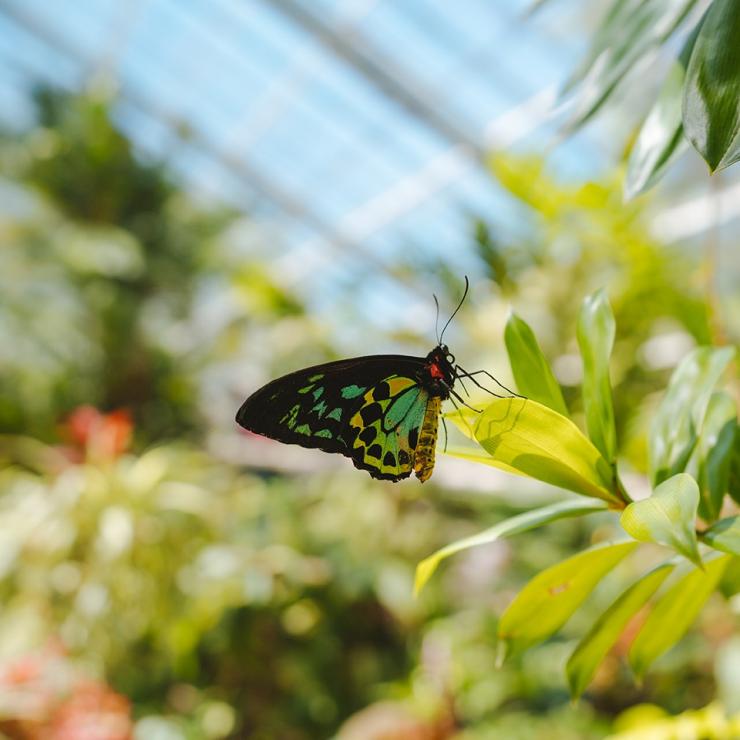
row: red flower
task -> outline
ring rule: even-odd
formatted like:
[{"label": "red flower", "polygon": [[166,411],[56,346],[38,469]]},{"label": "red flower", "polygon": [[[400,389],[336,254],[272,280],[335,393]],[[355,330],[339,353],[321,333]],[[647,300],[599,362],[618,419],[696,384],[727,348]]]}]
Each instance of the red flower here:
[{"label": "red flower", "polygon": [[65,428],[67,435],[75,445],[83,450],[91,457],[110,460],[118,457],[128,449],[131,439],[133,426],[129,411],[122,409],[105,414],[90,406],[81,406],[70,415],[66,423]]}]

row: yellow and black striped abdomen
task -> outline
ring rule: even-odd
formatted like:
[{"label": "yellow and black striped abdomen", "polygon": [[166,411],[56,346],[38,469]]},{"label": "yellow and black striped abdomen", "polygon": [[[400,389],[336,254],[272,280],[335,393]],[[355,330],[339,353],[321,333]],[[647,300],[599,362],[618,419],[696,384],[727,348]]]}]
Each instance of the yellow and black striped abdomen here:
[{"label": "yellow and black striped abdomen", "polygon": [[416,449],[414,461],[414,473],[421,482],[425,482],[432,474],[434,466],[438,429],[438,421],[441,410],[441,398],[437,396],[431,396],[428,401]]}]

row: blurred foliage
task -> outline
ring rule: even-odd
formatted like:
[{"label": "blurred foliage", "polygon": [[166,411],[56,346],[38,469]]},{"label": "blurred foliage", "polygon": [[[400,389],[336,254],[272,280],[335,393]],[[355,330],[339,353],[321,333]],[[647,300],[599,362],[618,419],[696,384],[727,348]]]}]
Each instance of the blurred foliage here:
[{"label": "blurred foliage", "polygon": [[204,327],[196,312],[206,294],[220,290],[238,302],[241,293],[249,293],[252,319],[266,315],[298,315],[301,307],[242,257],[238,262],[217,239],[236,222],[236,214],[225,209],[200,209],[172,184],[160,165],[140,161],[128,140],[112,125],[105,99],[95,95],[74,97],[44,88],[36,92],[40,126],[22,139],[4,139],[0,153],[5,171],[15,182],[4,182],[5,207],[0,208],[0,230],[5,248],[0,253],[0,340],[16,350],[0,370],[0,429],[31,432],[48,439],[61,415],[84,402],[106,409],[129,407],[135,416],[137,433],[148,440],[191,433],[202,428],[196,373],[214,356],[214,344],[231,341],[224,326]]},{"label": "blurred foliage", "polygon": [[660,69],[655,63],[656,53],[663,49],[677,58],[644,122],[631,152],[624,192],[630,198],[656,183],[672,161],[682,153],[688,140],[705,161],[711,172],[728,167],[740,159],[740,48],[736,42],[740,31],[740,5],[734,0],[711,0],[708,4],[690,0],[611,0],[593,36],[586,54],[563,88],[560,99],[571,107],[567,130],[572,132],[588,121],[629,82],[633,88],[644,84],[648,65]]},{"label": "blurred foliage", "polygon": [[[562,521],[460,554],[414,601],[414,565],[439,547],[529,509],[527,499],[511,504],[507,484],[485,494],[437,487],[379,484],[349,468],[290,475],[267,470],[276,454],[288,469],[291,450],[233,433],[233,413],[245,394],[279,371],[328,359],[334,354],[321,326],[271,275],[264,238],[248,218],[196,202],[179,190],[162,166],[145,160],[111,122],[108,102],[96,95],[73,97],[39,91],[40,125],[24,136],[0,141],[4,178],[0,183],[0,341],[6,349],[0,371],[0,668],[0,730],[13,738],[38,738],[2,700],[21,688],[35,698],[44,682],[24,683],[19,666],[48,662],[74,686],[96,685],[88,694],[134,724],[135,738],[379,738],[601,738],[624,709],[647,702],[673,714],[708,706],[732,669],[710,660],[735,629],[737,569],[729,569],[721,585],[730,602],[712,599],[691,635],[659,662],[638,688],[626,670],[627,636],[607,655],[582,703],[570,706],[563,667],[577,640],[622,590],[639,578],[645,564],[622,563],[557,635],[497,668],[499,617],[523,583],[554,563],[620,532],[607,514]],[[651,240],[641,208],[621,205],[617,180],[574,187],[548,175],[539,159],[496,159],[493,167],[522,210],[523,233],[504,239],[488,216],[478,224],[476,240],[488,280],[474,278],[470,301],[456,321],[455,354],[473,358],[478,367],[505,367],[501,346],[509,302],[532,325],[575,422],[585,413],[573,367],[575,326],[583,296],[607,284],[617,323],[611,375],[619,452],[637,471],[648,472],[646,422],[682,353],[711,341],[710,316],[692,259]],[[450,290],[459,288],[459,271],[439,274]],[[731,690],[719,695],[731,717]],[[248,457],[257,468],[233,464]]]}]

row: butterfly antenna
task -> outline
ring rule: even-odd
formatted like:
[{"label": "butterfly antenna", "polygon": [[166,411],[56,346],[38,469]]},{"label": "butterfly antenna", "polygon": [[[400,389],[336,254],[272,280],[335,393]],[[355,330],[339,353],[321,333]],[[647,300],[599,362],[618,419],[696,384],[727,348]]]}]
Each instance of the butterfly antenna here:
[{"label": "butterfly antenna", "polygon": [[464,277],[465,282],[465,286],[464,291],[459,303],[454,311],[443,328],[441,333],[438,338],[438,343],[441,344],[442,339],[447,328],[451,322],[462,306],[465,300],[468,293],[469,287],[469,281],[467,276]]},{"label": "butterfly antenna", "polygon": [[440,307],[439,302],[437,296],[433,294],[434,301],[436,306],[435,331],[437,339],[437,343],[441,345],[441,339],[439,333],[439,323]]}]

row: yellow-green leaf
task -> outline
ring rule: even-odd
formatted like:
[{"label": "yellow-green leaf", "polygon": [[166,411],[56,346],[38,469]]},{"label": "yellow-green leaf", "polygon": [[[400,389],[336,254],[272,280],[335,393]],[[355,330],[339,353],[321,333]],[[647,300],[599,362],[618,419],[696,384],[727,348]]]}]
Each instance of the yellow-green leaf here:
[{"label": "yellow-green leaf", "polygon": [[664,563],[645,575],[623,592],[601,616],[578,645],[568,660],[566,670],[570,686],[571,694],[574,698],[581,695],[591,680],[598,666],[622,633],[628,622],[644,605],[657,590],[675,566],[669,563]]},{"label": "yellow-green leaf", "polygon": [[477,534],[447,545],[426,558],[417,565],[415,583],[415,591],[417,595],[433,574],[441,561],[452,555],[469,548],[493,542],[503,537],[509,536],[536,528],[562,518],[579,516],[607,509],[605,502],[596,501],[586,502],[579,500],[570,500],[557,503],[520,514],[500,522],[486,530]]},{"label": "yellow-green leaf", "polygon": [[711,594],[715,589],[732,556],[724,555],[707,562],[704,570],[695,569],[675,583],[659,600],[651,612],[632,645],[629,655],[630,663],[636,675],[642,676],[653,661],[664,653],[680,640],[695,620]]},{"label": "yellow-green leaf", "polygon": [[465,433],[473,436],[495,461],[532,478],[584,495],[601,499],[622,508],[623,502],[614,491],[611,467],[589,440],[584,436],[573,422],[549,408],[530,399],[505,398],[494,400],[480,415],[468,410],[447,416]]},{"label": "yellow-green leaf", "polygon": [[523,650],[550,637],[563,625],[602,579],[608,573],[638,545],[633,542],[597,546],[584,551],[541,572],[525,585],[503,614],[499,624],[499,637],[507,642],[508,647],[516,651]]},{"label": "yellow-green leaf", "polygon": [[695,523],[699,499],[699,488],[692,476],[682,473],[674,476],[659,485],[649,498],[632,503],[625,509],[621,516],[621,525],[635,539],[645,542],[652,541],[672,548],[701,567],[695,530]]},{"label": "yellow-green leaf", "polygon": [[602,289],[584,299],[580,313],[577,329],[577,337],[584,365],[583,390],[583,399],[588,433],[595,446],[610,463],[614,463],[616,456],[616,432],[609,375],[609,362],[614,342],[615,332],[615,322],[606,294]]},{"label": "yellow-green leaf", "polygon": [[532,330],[526,322],[512,312],[507,322],[504,337],[513,375],[520,393],[529,398],[549,407],[564,416],[568,416],[567,408],[559,385],[546,358],[543,354]]}]

